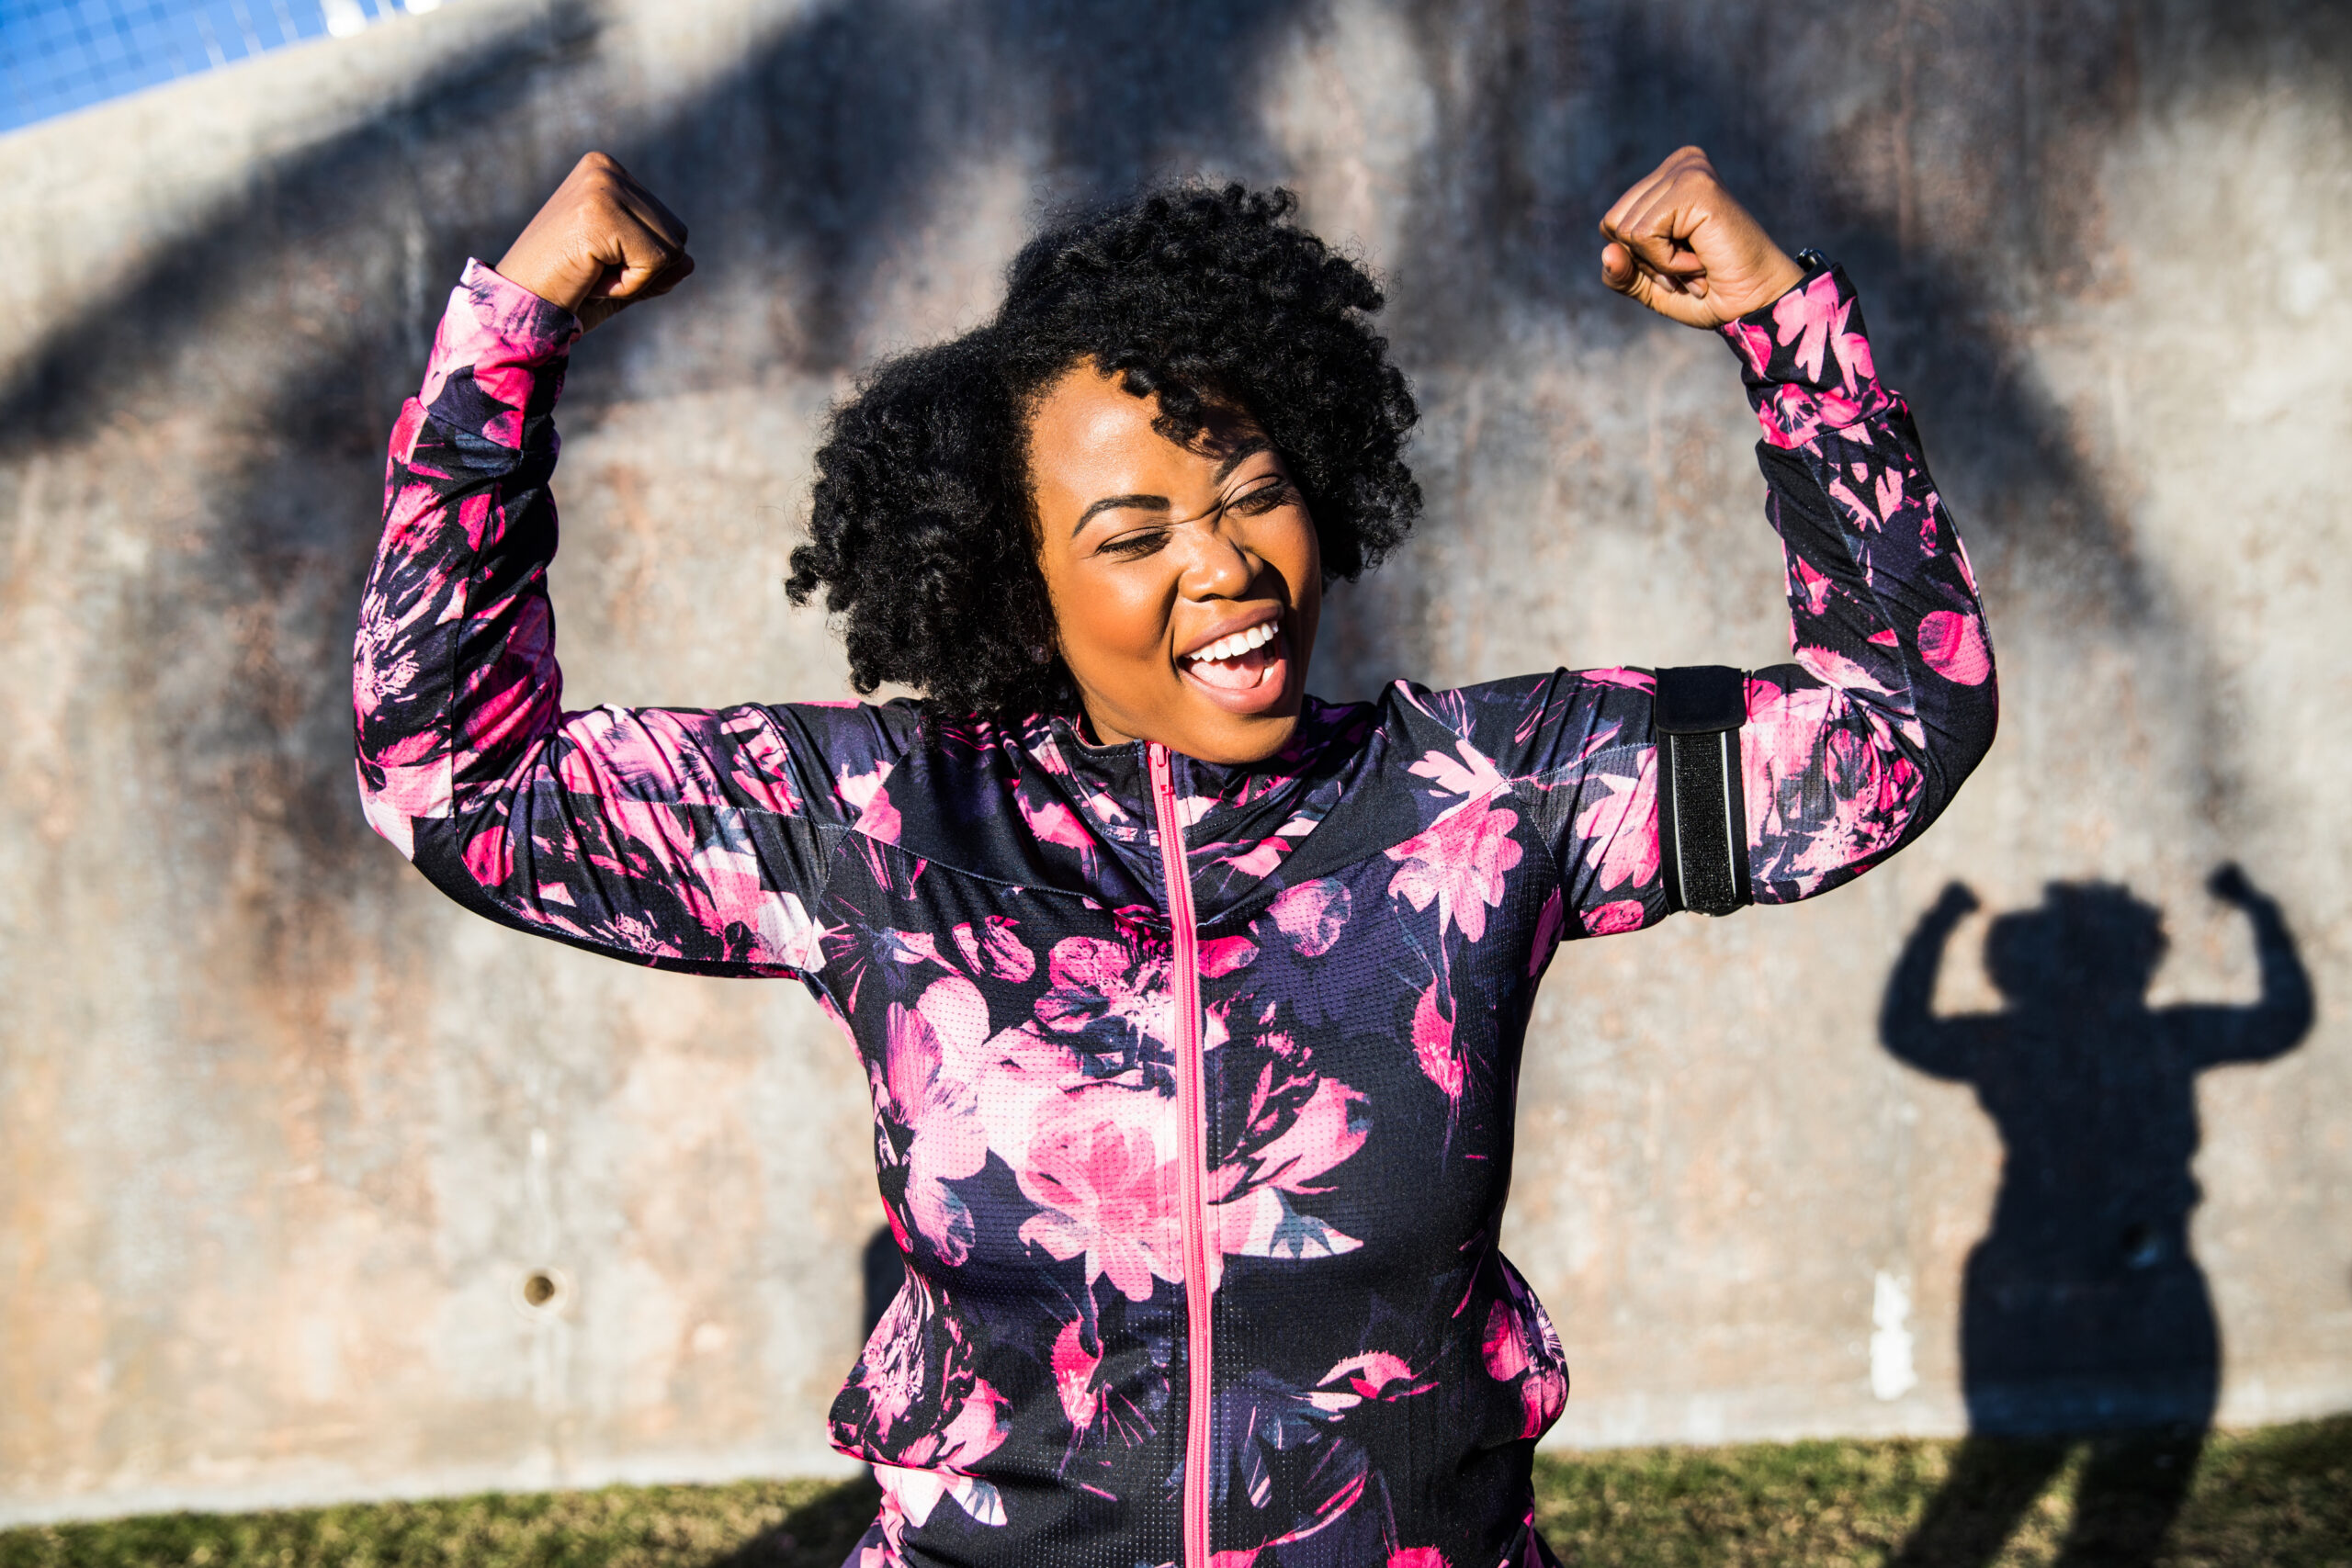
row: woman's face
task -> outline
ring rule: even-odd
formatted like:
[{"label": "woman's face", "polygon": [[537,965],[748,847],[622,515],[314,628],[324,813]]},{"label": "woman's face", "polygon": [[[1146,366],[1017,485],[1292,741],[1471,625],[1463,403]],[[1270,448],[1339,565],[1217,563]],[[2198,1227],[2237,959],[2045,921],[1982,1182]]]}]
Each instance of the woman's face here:
[{"label": "woman's face", "polygon": [[1192,447],[1176,445],[1152,429],[1158,400],[1136,397],[1087,362],[1071,369],[1047,389],[1031,421],[1028,464],[1039,531],[1038,555],[1057,625],[1059,653],[1079,685],[1095,739],[1109,745],[1147,739],[1199,760],[1228,763],[1258,761],[1283,748],[1295,728],[1319,613],[1321,570],[1315,525],[1281,459],[1246,412],[1222,410]]}]

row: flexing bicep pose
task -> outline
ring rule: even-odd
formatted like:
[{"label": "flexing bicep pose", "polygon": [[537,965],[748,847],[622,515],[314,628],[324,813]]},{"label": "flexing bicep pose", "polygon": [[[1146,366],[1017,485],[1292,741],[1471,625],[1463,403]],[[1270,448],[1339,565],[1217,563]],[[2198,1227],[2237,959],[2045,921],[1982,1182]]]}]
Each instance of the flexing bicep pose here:
[{"label": "flexing bicep pose", "polygon": [[1988,1230],[1971,1250],[1962,1280],[1960,1370],[1973,1437],[1895,1562],[1941,1562],[1970,1554],[1956,1542],[2002,1540],[2067,1456],[2063,1443],[2024,1453],[1998,1443],[2001,1433],[2137,1427],[2152,1438],[2095,1451],[2076,1483],[2075,1523],[2059,1560],[2152,1561],[2183,1500],[2219,1394],[2222,1346],[2210,1293],[2192,1244],[2199,1143],[2199,1077],[2215,1066],[2268,1061],[2297,1046],[2313,1021],[2311,985],[2279,908],[2232,864],[2211,877],[2209,891],[2247,916],[2262,977],[2253,1004],[2150,1006],[2146,996],[2166,947],[2162,911],[2116,884],[2052,883],[2039,906],[1999,913],[1984,930],[1984,965],[2003,1003],[1996,1010],[1939,1016],[1933,1005],[1939,972],[1954,931],[1980,904],[1967,886],[1952,884],[1910,935],[1885,997],[1880,1023],[1887,1050],[1916,1069],[1971,1087],[2001,1136],[2000,1181]]},{"label": "flexing bicep pose", "polygon": [[[2252,1005],[2183,1004],[2152,1010],[2143,999],[2166,945],[2160,913],[2115,886],[2052,884],[2041,908],[2007,914],[1995,920],[1986,939],[1986,966],[2007,1006],[1999,1012],[1946,1017],[1934,1014],[1933,998],[1946,947],[1960,922],[1981,907],[1975,894],[1962,883],[1949,886],[1907,940],[1882,1007],[1882,1038],[1904,1062],[1939,1077],[1960,1081],[2063,1075],[2080,1058],[2113,1051],[2180,1076],[2224,1065],[2267,1062],[2293,1048],[2311,1029],[2314,1006],[2309,977],[2278,906],[2233,863],[2217,868],[2207,883],[2211,895],[2245,913],[2251,925],[2261,987]],[[2046,1083],[2035,1099],[2052,1108],[2113,1098],[2094,1093],[2073,1098]],[[2059,1134],[2079,1138],[2078,1125]]]},{"label": "flexing bicep pose", "polygon": [[1400,456],[1416,409],[1370,320],[1382,297],[1363,271],[1290,222],[1288,196],[1178,186],[1040,234],[1013,263],[1002,308],[983,328],[885,365],[833,413],[789,591],[837,617],[859,691],[894,681],[922,694],[888,704],[564,712],[544,577],[556,544],[552,406],[579,333],[690,271],[678,221],[607,159],[586,160],[495,271],[471,264],[393,438],[383,547],[363,605],[356,680],[362,788],[372,822],[452,897],[503,922],[662,967],[800,978],[856,1042],[873,1089],[882,1197],[908,1275],[832,1409],[836,1446],[876,1465],[887,1501],[855,1562],[1478,1564],[1550,1561],[1531,1523],[1530,1450],[1566,1397],[1563,1354],[1548,1318],[1495,1245],[1509,1179],[1517,1059],[1537,982],[1560,939],[1634,930],[1677,910],[1797,900],[1857,875],[1925,829],[1991,740],[1995,687],[1973,581],[1901,401],[1879,383],[1850,284],[1825,261],[1786,256],[1687,149],[1627,194],[1605,219],[1604,280],[1663,314],[1727,338],[1761,421],[1769,514],[1785,547],[1795,658],[1769,671],[1566,671],[1442,692],[1399,681],[1374,702],[1335,706],[1306,694],[1323,586],[1374,567],[1412,527],[1420,497]]}]

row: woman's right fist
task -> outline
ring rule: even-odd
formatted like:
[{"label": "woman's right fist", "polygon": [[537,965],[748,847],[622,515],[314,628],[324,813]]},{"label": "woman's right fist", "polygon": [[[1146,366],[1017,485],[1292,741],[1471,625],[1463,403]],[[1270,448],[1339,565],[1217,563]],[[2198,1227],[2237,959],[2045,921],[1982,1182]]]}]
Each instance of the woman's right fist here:
[{"label": "woman's right fist", "polygon": [[630,304],[665,293],[691,274],[695,265],[685,250],[686,227],[610,156],[594,151],[583,156],[496,265],[506,279],[579,316],[584,330],[592,329]]}]

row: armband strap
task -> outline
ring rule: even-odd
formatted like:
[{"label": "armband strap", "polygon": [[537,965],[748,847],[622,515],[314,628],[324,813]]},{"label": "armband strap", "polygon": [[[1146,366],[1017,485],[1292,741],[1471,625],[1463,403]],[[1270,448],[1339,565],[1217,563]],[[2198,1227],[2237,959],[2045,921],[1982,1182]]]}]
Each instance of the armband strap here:
[{"label": "armband strap", "polygon": [[1741,764],[1740,728],[1745,719],[1745,672],[1729,667],[1698,666],[1657,670],[1653,731],[1657,751],[1659,851],[1668,908],[1721,916],[1752,902]]}]

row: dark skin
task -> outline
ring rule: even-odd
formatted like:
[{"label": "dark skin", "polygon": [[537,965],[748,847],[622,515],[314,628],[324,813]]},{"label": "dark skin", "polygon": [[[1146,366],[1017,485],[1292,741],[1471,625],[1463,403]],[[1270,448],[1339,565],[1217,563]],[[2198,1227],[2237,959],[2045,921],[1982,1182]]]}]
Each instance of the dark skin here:
[{"label": "dark skin", "polygon": [[[1178,446],[1151,428],[1158,402],[1130,395],[1090,363],[1074,367],[1046,391],[1030,421],[1030,461],[1039,561],[1055,610],[1060,654],[1078,682],[1093,739],[1109,745],[1145,739],[1209,761],[1252,761],[1279,750],[1295,728],[1320,609],[1321,561],[1314,522],[1281,459],[1245,412],[1228,408],[1192,446]],[[1272,638],[1229,660],[1197,659],[1225,639]]]},{"label": "dark skin", "polygon": [[[1288,743],[1297,726],[1320,611],[1321,563],[1313,520],[1282,461],[1245,409],[1222,408],[1198,439],[1182,446],[1153,430],[1157,400],[1131,396],[1091,362],[1080,362],[1046,389],[1031,415],[1027,440],[1037,559],[1056,613],[1058,653],[1078,684],[1092,739],[1108,745],[1148,739],[1202,761],[1233,764],[1264,760]],[[1686,146],[1622,196],[1600,221],[1602,279],[1611,288],[1684,325],[1712,329],[1769,303],[1802,278],[1802,271],[1723,186],[1703,151]],[[694,270],[684,224],[607,155],[589,153],[499,262],[503,276],[577,314],[591,330],[626,307],[667,292]]]}]

